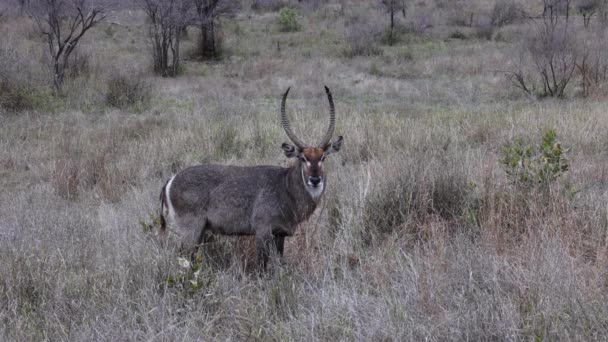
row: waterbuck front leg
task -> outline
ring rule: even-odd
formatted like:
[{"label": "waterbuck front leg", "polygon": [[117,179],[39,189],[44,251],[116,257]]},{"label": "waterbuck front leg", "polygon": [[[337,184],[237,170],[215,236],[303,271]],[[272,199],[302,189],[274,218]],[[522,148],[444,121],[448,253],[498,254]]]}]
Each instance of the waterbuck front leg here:
[{"label": "waterbuck front leg", "polygon": [[[277,256],[277,250],[276,239],[273,235],[271,229],[261,229],[256,232],[256,244],[257,260],[259,265],[265,270],[269,259]],[[282,242],[281,245],[282,248]]]},{"label": "waterbuck front leg", "polygon": [[256,235],[256,246],[257,260],[258,264],[262,269],[266,269],[267,264],[271,253],[272,243],[273,239],[271,234],[267,235]]},{"label": "waterbuck front leg", "polygon": [[280,236],[275,236],[274,239],[275,246],[278,253],[281,257],[283,256],[284,246],[284,242],[285,236],[283,235],[278,235]]}]

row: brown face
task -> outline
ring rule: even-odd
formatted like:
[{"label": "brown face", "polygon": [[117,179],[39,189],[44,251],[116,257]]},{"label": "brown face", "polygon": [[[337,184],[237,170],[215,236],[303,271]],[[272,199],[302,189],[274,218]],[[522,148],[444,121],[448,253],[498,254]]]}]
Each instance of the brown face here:
[{"label": "brown face", "polygon": [[335,127],[335,109],[331,93],[326,85],[325,90],[329,103],[329,111],[330,117],[328,130],[317,147],[309,147],[302,142],[294,133],[291,128],[286,112],[286,101],[290,88],[287,89],[282,98],[281,105],[281,123],[287,135],[295,145],[284,143],[282,147],[286,156],[289,158],[297,157],[300,161],[300,166],[303,182],[306,189],[313,198],[317,198],[323,193],[324,187],[324,181],[323,162],[327,155],[334,152],[338,152],[341,148],[343,137],[339,136],[335,141],[331,142]]},{"label": "brown face", "polygon": [[298,157],[302,171],[302,179],[309,193],[314,197],[318,197],[323,193],[325,180],[324,170],[323,166],[326,158],[329,154],[340,151],[343,139],[341,135],[333,142],[327,144],[324,148],[318,147],[305,147],[301,149],[289,144],[283,144],[282,147],[286,156],[290,158]]},{"label": "brown face", "polygon": [[324,150],[321,148],[306,148],[302,150],[299,156],[300,161],[302,165],[303,173],[303,177],[306,185],[314,189],[318,188],[323,186],[323,176],[324,178],[323,164],[326,155]]}]

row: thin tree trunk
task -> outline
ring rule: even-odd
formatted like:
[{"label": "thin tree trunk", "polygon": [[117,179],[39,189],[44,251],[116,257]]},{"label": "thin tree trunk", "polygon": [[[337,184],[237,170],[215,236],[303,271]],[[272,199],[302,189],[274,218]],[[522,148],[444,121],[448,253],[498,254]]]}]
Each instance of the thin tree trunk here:
[{"label": "thin tree trunk", "polygon": [[210,45],[209,56],[211,57],[215,57],[217,52],[216,40],[215,31],[215,26],[214,21],[211,21],[209,27],[210,25],[209,39],[210,37]]},{"label": "thin tree trunk", "polygon": [[200,56],[204,58],[207,57],[208,36],[208,27],[207,23],[203,22],[200,27],[201,31],[201,39],[200,43],[199,52]]},{"label": "thin tree trunk", "polygon": [[216,56],[217,50],[215,35],[215,26],[213,21],[202,23],[200,28],[201,30],[201,38],[199,51],[201,58],[212,58]]},{"label": "thin tree trunk", "polygon": [[606,29],[608,26],[608,0],[602,0],[600,6],[599,15],[602,29]]},{"label": "thin tree trunk", "polygon": [[390,24],[389,41],[389,45],[393,46],[393,42],[394,36],[393,38],[394,26],[394,8],[391,8],[390,11]]},{"label": "thin tree trunk", "polygon": [[62,85],[63,87],[65,72],[65,65],[60,62],[57,57],[55,60],[54,65],[54,87],[56,91],[61,91]]},{"label": "thin tree trunk", "polygon": [[175,42],[172,47],[173,59],[172,68],[173,66],[172,76],[176,76],[178,74],[179,68],[179,64],[180,52],[179,54],[180,46],[180,32],[183,30],[180,28],[176,28],[176,33]]}]

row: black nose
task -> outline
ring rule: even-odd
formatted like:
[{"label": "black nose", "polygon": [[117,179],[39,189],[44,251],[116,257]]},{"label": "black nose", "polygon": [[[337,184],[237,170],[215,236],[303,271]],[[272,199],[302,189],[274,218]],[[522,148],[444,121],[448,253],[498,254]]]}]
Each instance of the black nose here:
[{"label": "black nose", "polygon": [[312,185],[317,186],[321,181],[321,177],[317,176],[311,176],[310,178],[309,176],[309,181],[310,181]]}]

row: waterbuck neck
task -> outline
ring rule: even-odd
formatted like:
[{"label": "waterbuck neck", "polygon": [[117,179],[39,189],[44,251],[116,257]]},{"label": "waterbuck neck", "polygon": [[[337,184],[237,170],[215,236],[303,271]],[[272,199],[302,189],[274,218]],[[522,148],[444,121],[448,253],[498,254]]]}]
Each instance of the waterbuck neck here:
[{"label": "waterbuck neck", "polygon": [[315,198],[307,190],[302,177],[302,166],[298,161],[294,165],[290,167],[287,176],[287,190],[290,196],[293,200],[300,220],[305,220],[313,213],[322,195]]}]

